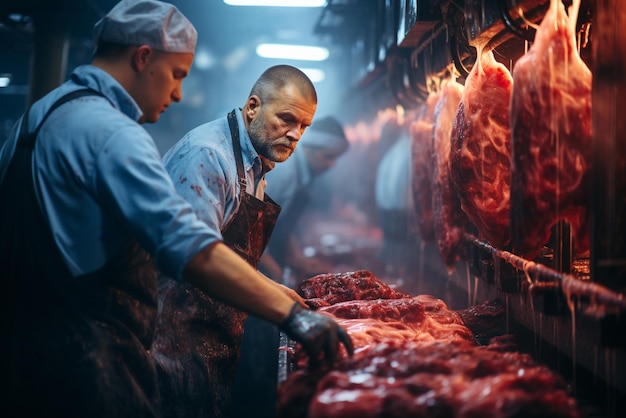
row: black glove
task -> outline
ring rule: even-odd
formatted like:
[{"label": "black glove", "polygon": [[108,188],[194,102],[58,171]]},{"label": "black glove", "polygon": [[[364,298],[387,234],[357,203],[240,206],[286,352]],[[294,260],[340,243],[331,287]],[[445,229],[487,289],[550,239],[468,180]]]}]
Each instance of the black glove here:
[{"label": "black glove", "polygon": [[310,364],[314,366],[319,358],[319,354],[323,350],[325,359],[328,364],[333,362],[339,350],[339,342],[343,343],[349,355],[352,356],[354,351],[352,341],[344,329],[329,317],[306,309],[296,302],[292,307],[289,315],[284,322],[280,325],[280,329],[284,332],[293,340],[302,344],[309,356]]}]

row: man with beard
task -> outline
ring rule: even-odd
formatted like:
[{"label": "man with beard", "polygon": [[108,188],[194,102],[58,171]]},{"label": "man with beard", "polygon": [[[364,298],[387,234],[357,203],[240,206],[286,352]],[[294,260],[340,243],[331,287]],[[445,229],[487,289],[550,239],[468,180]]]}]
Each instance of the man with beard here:
[{"label": "man with beard", "polygon": [[[293,152],[304,130],[311,124],[317,105],[317,96],[313,85],[306,75],[295,67],[280,65],[267,69],[255,83],[243,108],[235,108],[224,117],[204,124],[190,131],[164,155],[164,164],[180,195],[190,202],[196,215],[221,237],[226,244],[241,256],[241,263],[256,267],[268,241],[280,209],[265,193],[265,173],[272,169],[275,163],[285,161]],[[234,384],[242,339],[246,313],[224,303],[189,285],[162,277],[159,283],[159,315],[152,352],[158,368],[164,417],[208,416],[217,417],[225,415]],[[304,301],[292,290],[258,273],[267,281],[300,302],[305,307]],[[351,353],[351,341],[342,328],[337,335]],[[329,359],[333,345],[324,341],[323,346]],[[319,325],[304,320],[303,326],[313,330]]]}]

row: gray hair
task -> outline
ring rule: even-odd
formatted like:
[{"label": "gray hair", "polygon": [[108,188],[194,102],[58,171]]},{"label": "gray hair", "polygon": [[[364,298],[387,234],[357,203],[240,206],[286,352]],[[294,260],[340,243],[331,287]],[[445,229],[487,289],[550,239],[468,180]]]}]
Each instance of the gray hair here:
[{"label": "gray hair", "polygon": [[303,95],[317,103],[317,94],[314,86],[310,79],[303,72],[297,68],[289,65],[277,65],[269,68],[264,71],[255,83],[252,88],[249,96],[257,95],[263,103],[271,103],[275,97],[275,92],[279,91],[287,85],[293,85],[297,87]]}]

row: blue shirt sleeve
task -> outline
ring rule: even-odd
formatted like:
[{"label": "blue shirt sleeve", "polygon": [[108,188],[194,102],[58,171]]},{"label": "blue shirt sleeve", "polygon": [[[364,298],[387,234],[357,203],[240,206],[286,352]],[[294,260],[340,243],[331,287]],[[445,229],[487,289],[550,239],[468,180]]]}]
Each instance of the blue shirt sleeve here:
[{"label": "blue shirt sleeve", "polygon": [[231,216],[236,210],[235,206],[238,201],[237,197],[236,176],[233,171],[233,167],[228,164],[228,158],[223,154],[225,150],[218,150],[214,148],[205,146],[192,146],[183,143],[170,155],[166,155],[165,166],[171,178],[178,193],[190,204],[198,218],[203,221],[217,234],[221,237],[221,232]]},{"label": "blue shirt sleeve", "polygon": [[140,126],[131,126],[123,129],[127,132],[116,132],[103,142],[103,146],[98,155],[94,174],[96,195],[102,199],[102,205],[124,224],[140,242],[146,250],[151,253],[158,267],[168,275],[180,279],[184,267],[191,258],[204,247],[221,240],[221,234],[217,234],[197,218],[188,202],[177,194],[171,179],[163,166],[157,149],[147,132]]}]

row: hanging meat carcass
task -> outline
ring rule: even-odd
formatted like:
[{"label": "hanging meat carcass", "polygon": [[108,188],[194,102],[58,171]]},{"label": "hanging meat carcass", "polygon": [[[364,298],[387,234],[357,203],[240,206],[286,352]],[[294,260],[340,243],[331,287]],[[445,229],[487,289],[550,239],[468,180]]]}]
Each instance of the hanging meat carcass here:
[{"label": "hanging meat carcass", "polygon": [[429,94],[418,115],[417,119],[410,126],[412,171],[411,184],[418,231],[422,240],[426,242],[433,242],[435,238],[433,220],[432,185],[434,168],[432,142],[435,106],[440,96],[440,91],[434,91]]},{"label": "hanging meat carcass", "polygon": [[437,102],[434,113],[433,144],[433,155],[434,165],[432,186],[433,198],[434,229],[439,252],[449,271],[454,271],[455,262],[464,257],[463,235],[467,224],[467,217],[461,208],[461,204],[450,178],[449,166],[451,143],[451,133],[455,115],[463,93],[463,85],[451,78],[443,84],[440,98]]},{"label": "hanging meat carcass", "polygon": [[582,255],[589,249],[589,229],[588,200],[590,180],[591,150],[591,94],[592,74],[581,58],[577,49],[575,32],[580,0],[573,1],[568,14],[561,0],[551,0],[549,8],[537,31],[534,42],[528,52],[518,60],[513,69],[514,83],[511,102],[512,156],[511,191],[511,221],[513,250],[519,255],[532,259],[539,255],[542,248],[549,240],[552,226],[561,220],[566,220],[572,228],[576,253]]},{"label": "hanging meat carcass", "polygon": [[458,193],[462,208],[479,232],[480,236],[496,247],[503,248],[510,243],[510,189],[511,155],[509,108],[513,79],[508,69],[502,64],[496,61],[491,51],[481,52],[479,47],[477,62],[466,79],[462,98],[457,111],[451,137],[452,143],[450,162],[451,179]]}]

